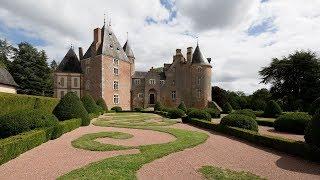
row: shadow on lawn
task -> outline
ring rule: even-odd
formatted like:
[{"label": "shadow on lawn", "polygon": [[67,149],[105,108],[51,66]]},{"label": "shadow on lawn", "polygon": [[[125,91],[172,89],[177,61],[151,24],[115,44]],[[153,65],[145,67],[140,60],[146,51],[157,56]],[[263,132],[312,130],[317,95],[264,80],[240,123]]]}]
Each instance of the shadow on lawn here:
[{"label": "shadow on lawn", "polygon": [[280,168],[283,169],[290,171],[303,173],[315,175],[320,175],[320,163],[312,162],[296,156],[291,156],[285,153],[266,147],[259,146],[249,142],[236,137],[231,136],[218,132],[212,131],[189,124],[187,125],[203,130],[210,133],[214,135],[219,135],[227,138],[233,140],[240,142],[266,152],[274,154],[281,157],[274,163]]}]

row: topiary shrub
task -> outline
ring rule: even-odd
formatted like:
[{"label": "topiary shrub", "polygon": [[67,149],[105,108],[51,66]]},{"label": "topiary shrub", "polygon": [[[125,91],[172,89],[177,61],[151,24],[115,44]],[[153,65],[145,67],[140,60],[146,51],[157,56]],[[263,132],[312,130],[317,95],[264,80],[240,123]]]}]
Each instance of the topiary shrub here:
[{"label": "topiary shrub", "polygon": [[99,98],[96,102],[97,105],[102,108],[103,111],[106,112],[108,111],[108,108],[103,98]]},{"label": "topiary shrub", "polygon": [[95,114],[100,112],[101,110],[96,104],[94,100],[91,95],[87,94],[81,98],[81,100],[83,104],[83,105],[89,114],[90,113],[95,113]]},{"label": "topiary shrub", "polygon": [[133,109],[135,110],[133,111],[139,112],[143,111],[143,108],[139,107],[137,107]]},{"label": "topiary shrub", "polygon": [[318,98],[312,102],[312,103],[309,109],[309,113],[310,115],[314,115],[316,113],[316,109],[317,111],[320,107],[320,97]]},{"label": "topiary shrub", "polygon": [[221,115],[220,111],[214,108],[209,108],[205,109],[206,112],[210,114],[211,118],[220,118],[221,116]]},{"label": "topiary shrub", "polygon": [[224,114],[228,114],[232,112],[233,109],[231,105],[230,106],[230,102],[229,104],[228,102],[224,104],[222,109]]},{"label": "topiary shrub", "polygon": [[61,121],[77,118],[81,118],[82,120],[82,125],[85,126],[90,124],[90,119],[87,112],[79,98],[74,92],[68,92],[60,101],[53,111],[53,114]]},{"label": "topiary shrub", "polygon": [[157,101],[155,104],[154,109],[154,111],[162,111],[163,109],[163,107],[161,103]]},{"label": "topiary shrub", "polygon": [[184,102],[183,101],[179,104],[178,109],[179,109],[185,112],[187,112],[187,109]]},{"label": "topiary shrub", "polygon": [[40,109],[36,109],[32,110],[22,110],[9,113],[0,117],[0,137],[4,138],[7,137],[19,134],[20,133],[32,130],[38,128],[48,127],[52,127],[57,125],[59,121],[58,120],[53,114],[51,114],[44,112]]},{"label": "topiary shrub", "polygon": [[279,131],[290,132],[300,134],[304,134],[304,131],[306,126],[309,122],[311,120],[311,116],[307,113],[301,112],[290,112],[292,113],[287,113],[280,116],[275,120],[274,125],[275,130]]},{"label": "topiary shrub", "polygon": [[255,131],[257,132],[258,130],[258,125],[256,121],[252,118],[248,116],[240,114],[229,114],[221,119],[220,125],[225,126],[237,127],[240,128]]},{"label": "topiary shrub", "polygon": [[281,108],[276,101],[272,100],[268,102],[264,111],[264,112],[263,116],[266,117],[274,118],[277,117],[282,114],[282,112]]},{"label": "topiary shrub", "polygon": [[168,112],[167,116],[171,119],[175,119],[183,117],[185,114],[185,112],[180,109],[176,108],[171,108],[173,109],[169,109]]},{"label": "topiary shrub", "polygon": [[305,131],[305,136],[304,136],[306,143],[317,147],[320,148],[320,109],[319,109],[312,118],[310,122],[308,123],[306,128]]},{"label": "topiary shrub", "polygon": [[110,109],[116,112],[121,112],[122,110],[122,108],[118,106],[114,106],[116,107],[113,107]]},{"label": "topiary shrub", "polygon": [[232,114],[240,114],[248,116],[254,119],[256,119],[256,116],[254,111],[250,109],[243,109],[241,110],[237,110],[231,113]]},{"label": "topiary shrub", "polygon": [[189,113],[195,110],[200,110],[196,108],[188,108],[187,111],[187,115],[189,115]]},{"label": "topiary shrub", "polygon": [[204,120],[211,121],[211,115],[207,112],[205,110],[193,109],[195,110],[191,110],[188,114],[189,118],[194,118]]}]

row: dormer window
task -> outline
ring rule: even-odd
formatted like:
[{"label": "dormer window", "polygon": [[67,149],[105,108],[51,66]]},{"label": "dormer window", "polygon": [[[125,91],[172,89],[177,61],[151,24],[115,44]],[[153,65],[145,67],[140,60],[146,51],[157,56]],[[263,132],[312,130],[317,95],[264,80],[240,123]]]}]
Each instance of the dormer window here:
[{"label": "dormer window", "polygon": [[119,60],[117,59],[113,59],[113,62],[114,66],[118,66],[119,64]]},{"label": "dormer window", "polygon": [[110,48],[113,49],[113,46],[111,45],[110,44]]},{"label": "dormer window", "polygon": [[156,80],[154,79],[150,79],[149,82],[149,84],[153,85],[156,84]]},{"label": "dormer window", "polygon": [[118,46],[117,48],[118,52],[120,49]]},{"label": "dormer window", "polygon": [[109,32],[109,36],[113,35],[111,34],[113,33]]}]

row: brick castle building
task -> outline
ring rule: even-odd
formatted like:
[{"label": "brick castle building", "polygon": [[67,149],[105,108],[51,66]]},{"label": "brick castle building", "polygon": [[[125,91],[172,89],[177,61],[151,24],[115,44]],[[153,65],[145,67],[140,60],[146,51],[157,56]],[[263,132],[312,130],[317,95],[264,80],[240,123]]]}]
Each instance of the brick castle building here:
[{"label": "brick castle building", "polygon": [[181,49],[177,49],[171,64],[164,64],[164,67],[155,69],[151,68],[148,72],[135,71],[135,57],[128,40],[122,48],[110,25],[104,25],[103,27],[94,29],[93,34],[93,41],[84,55],[81,46],[79,49],[79,59],[71,47],[54,73],[54,97],[60,98],[70,91],[76,92],[79,97],[89,93],[94,99],[103,98],[108,107],[120,106],[125,110],[129,110],[138,107],[146,108],[152,106],[159,100],[163,105],[170,107],[177,107],[182,101],[189,107],[204,108],[211,100],[211,85],[212,67],[210,64],[211,58],[205,59],[202,54],[198,44],[194,51],[192,47],[187,48],[186,59],[182,54]]}]

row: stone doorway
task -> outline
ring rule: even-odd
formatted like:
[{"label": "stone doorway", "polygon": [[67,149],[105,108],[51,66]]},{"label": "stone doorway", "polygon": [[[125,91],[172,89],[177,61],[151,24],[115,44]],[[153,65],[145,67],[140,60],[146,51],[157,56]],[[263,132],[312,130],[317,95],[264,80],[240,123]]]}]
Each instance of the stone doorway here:
[{"label": "stone doorway", "polygon": [[149,96],[149,103],[150,105],[154,105],[155,103],[155,94],[151,93]]}]

